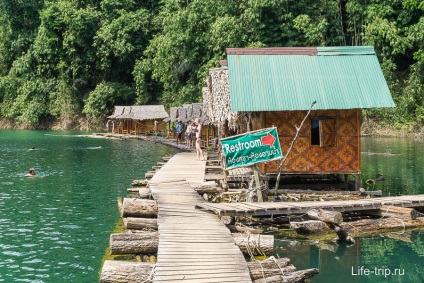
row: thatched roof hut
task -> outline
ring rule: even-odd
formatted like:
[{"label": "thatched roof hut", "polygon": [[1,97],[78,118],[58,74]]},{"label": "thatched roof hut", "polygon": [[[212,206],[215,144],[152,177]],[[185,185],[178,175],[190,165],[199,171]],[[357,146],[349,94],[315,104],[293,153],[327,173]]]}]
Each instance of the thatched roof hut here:
[{"label": "thatched roof hut", "polygon": [[173,122],[177,122],[178,120],[178,107],[171,107],[170,110],[170,121]]},{"label": "thatched roof hut", "polygon": [[163,119],[169,116],[165,109],[163,105],[142,105],[140,106],[114,106],[114,113],[107,118],[112,119],[129,119],[142,121],[145,120],[150,120]]},{"label": "thatched roof hut", "polygon": [[[116,128],[114,127],[112,131],[117,133],[128,134],[145,134],[149,131],[153,129],[153,125],[155,120],[163,120],[169,116],[165,109],[163,105],[142,105],[138,106],[114,106],[114,112],[111,116],[107,117],[112,120],[116,120],[117,124]],[[164,126],[159,126],[159,130],[163,130]]]}]

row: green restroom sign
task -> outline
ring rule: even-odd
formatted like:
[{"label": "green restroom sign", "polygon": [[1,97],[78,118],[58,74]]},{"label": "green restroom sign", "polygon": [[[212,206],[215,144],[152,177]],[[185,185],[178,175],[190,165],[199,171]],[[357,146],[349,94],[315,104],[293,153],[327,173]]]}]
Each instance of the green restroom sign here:
[{"label": "green restroom sign", "polygon": [[228,169],[242,166],[246,166],[282,158],[281,150],[276,127],[260,130],[226,138],[220,140],[225,158],[226,168]]}]

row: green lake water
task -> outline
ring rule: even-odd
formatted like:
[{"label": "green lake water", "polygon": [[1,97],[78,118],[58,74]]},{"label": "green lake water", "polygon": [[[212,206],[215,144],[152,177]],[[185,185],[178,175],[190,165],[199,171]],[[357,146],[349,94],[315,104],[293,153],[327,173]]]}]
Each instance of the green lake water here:
[{"label": "green lake water", "polygon": [[[315,283],[341,282],[346,283],[367,283],[390,282],[420,283],[424,281],[424,231],[414,231],[408,235],[386,234],[369,237],[358,238],[356,245],[351,246],[341,245],[330,245],[326,247],[318,244],[310,244],[310,241],[295,241],[281,237],[276,240],[277,257],[290,257],[292,262],[298,269],[319,268],[320,274],[311,280]],[[424,194],[424,141],[412,139],[397,139],[363,138],[361,159],[362,169],[362,186],[368,190],[382,190],[384,196],[408,194]],[[364,182],[368,179],[375,179],[377,174],[383,174],[386,180],[369,185]],[[408,236],[411,242],[392,239],[397,236]],[[373,153],[385,153],[384,155]]]},{"label": "green lake water", "polygon": [[[34,131],[0,131],[0,282],[97,282],[103,256],[108,245],[109,237],[119,218],[116,197],[128,195],[126,191],[132,180],[143,178],[145,173],[165,154],[176,153],[175,149],[154,143],[130,140],[117,140],[95,139],[76,136],[88,133],[74,132]],[[277,257],[289,256],[298,269],[318,267],[321,273],[313,278],[312,282],[344,282],[424,282],[424,232],[416,231],[411,234],[409,243],[382,236],[357,239],[357,244],[351,247],[335,246],[326,249],[306,242],[276,238]],[[424,142],[419,140],[393,139],[362,139],[363,152],[380,153],[392,152],[391,156],[362,154],[363,180],[374,178],[376,174],[385,174],[385,181],[363,186],[370,190],[382,190],[385,195],[413,194],[424,193]],[[24,177],[30,167],[35,167],[38,177]],[[384,275],[387,271],[401,273],[401,275]],[[380,273],[364,275],[365,269]],[[28,150],[34,146],[36,150]]]},{"label": "green lake water", "polygon": [[[89,133],[46,131],[0,131],[0,282],[98,282],[102,259],[109,242],[109,237],[119,219],[119,215],[116,200],[118,196],[126,196],[132,180],[144,178],[144,174],[166,154],[176,152],[173,148],[154,143],[131,140],[117,140],[97,139],[75,136]],[[37,173],[35,177],[24,177],[30,167],[34,167]],[[37,150],[28,150],[33,146]]]}]

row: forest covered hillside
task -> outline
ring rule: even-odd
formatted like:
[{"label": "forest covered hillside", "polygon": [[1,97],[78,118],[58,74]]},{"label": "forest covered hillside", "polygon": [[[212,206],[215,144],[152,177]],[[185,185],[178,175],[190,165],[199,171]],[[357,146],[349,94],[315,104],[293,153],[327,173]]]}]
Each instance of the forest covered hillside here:
[{"label": "forest covered hillside", "polygon": [[56,0],[2,0],[0,4],[0,111],[1,127],[39,128],[54,123],[63,129],[81,127],[81,120],[88,127],[111,113],[114,105],[149,104],[163,104],[167,107],[201,101],[201,89],[209,69],[219,66],[219,60],[225,58],[225,47],[353,46],[373,45],[397,107],[392,109],[376,109],[364,111],[366,121],[372,121],[380,126],[390,125],[398,129],[420,130],[424,124],[424,2],[420,0],[319,0],[315,1],[297,0]]}]

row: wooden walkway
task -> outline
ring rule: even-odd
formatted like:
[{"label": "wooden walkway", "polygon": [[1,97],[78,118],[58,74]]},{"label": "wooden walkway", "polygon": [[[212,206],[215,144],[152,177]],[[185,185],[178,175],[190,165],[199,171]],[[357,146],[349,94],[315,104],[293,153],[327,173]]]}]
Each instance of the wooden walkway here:
[{"label": "wooden walkway", "polygon": [[311,201],[305,202],[275,202],[253,203],[242,202],[238,203],[200,203],[196,204],[196,208],[206,211],[209,211],[221,216],[223,215],[234,216],[255,216],[278,215],[303,214],[314,208],[316,209],[320,208],[323,209],[343,212],[346,211],[357,211],[364,210],[379,209],[384,205],[388,206],[415,207],[424,207],[424,195],[407,195],[409,196],[387,197],[358,200],[334,201],[315,202]]},{"label": "wooden walkway", "polygon": [[149,182],[150,189],[158,205],[158,226],[159,238],[158,255],[153,282],[196,282],[200,283],[215,282],[251,282],[248,268],[245,260],[239,248],[235,245],[230,232],[219,220],[217,216],[195,209],[195,204],[206,203],[191,187],[189,183],[202,183],[204,178],[205,162],[195,160],[196,153],[181,153],[172,157],[154,176]]}]

